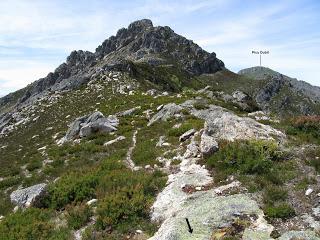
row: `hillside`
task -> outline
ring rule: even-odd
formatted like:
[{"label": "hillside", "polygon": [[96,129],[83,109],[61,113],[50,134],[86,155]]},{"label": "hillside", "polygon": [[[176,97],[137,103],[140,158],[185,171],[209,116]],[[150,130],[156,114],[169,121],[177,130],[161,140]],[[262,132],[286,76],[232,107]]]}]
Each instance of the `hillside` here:
[{"label": "hillside", "polygon": [[[193,42],[175,33],[168,27],[154,26],[150,20],[144,19],[133,23],[105,41],[93,52],[75,51],[52,73],[21,90],[0,99],[0,239],[130,239],[141,240],[220,239],[319,239],[319,223],[320,119],[317,110],[319,103],[316,99],[308,96],[308,87],[303,83],[298,83],[302,91],[295,91],[295,81],[269,70],[244,70],[237,74],[229,71],[215,53],[208,53]],[[282,78],[284,82],[267,101],[262,95],[271,84],[273,89],[275,78]],[[292,95],[287,105],[278,105],[287,89]],[[296,101],[310,108],[310,116],[306,116]],[[187,218],[193,231],[188,231]]]},{"label": "hillside", "polygon": [[296,115],[294,114],[310,115],[319,114],[320,108],[319,109],[320,95],[320,87],[313,86],[303,81],[298,81],[297,79],[291,78],[268,68],[262,67],[253,67],[241,70],[240,70],[238,74],[263,82],[263,86],[255,93],[255,99],[264,110],[270,109],[272,112],[282,113],[282,115]]}]

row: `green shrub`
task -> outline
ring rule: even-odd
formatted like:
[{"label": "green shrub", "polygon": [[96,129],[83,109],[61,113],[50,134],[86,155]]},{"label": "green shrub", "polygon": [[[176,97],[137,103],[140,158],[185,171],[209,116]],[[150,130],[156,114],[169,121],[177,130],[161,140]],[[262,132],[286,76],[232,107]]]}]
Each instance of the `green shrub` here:
[{"label": "green shrub", "polygon": [[168,136],[175,137],[179,137],[184,133],[189,130],[193,128],[197,130],[201,129],[203,127],[204,123],[204,121],[200,119],[193,117],[195,116],[188,115],[185,122],[178,128],[170,128],[168,131]]},{"label": "green shrub", "polygon": [[151,196],[155,196],[158,191],[165,186],[166,180],[165,176],[160,171],[156,171],[151,174],[147,174],[138,172],[134,172],[128,169],[124,168],[125,169],[119,169],[111,171],[101,177],[99,184],[96,191],[97,197],[102,198],[107,195],[111,192],[117,191],[122,188],[126,187],[131,188],[135,188],[136,186],[140,186],[144,192],[145,195]]},{"label": "green shrub", "polygon": [[218,170],[229,174],[238,172],[242,174],[264,174],[269,173],[273,163],[271,162],[279,159],[279,154],[277,151],[277,147],[274,142],[258,141],[235,141],[235,142],[222,145],[220,150],[216,153],[207,159],[207,165],[212,168],[214,167]]},{"label": "green shrub", "polygon": [[187,131],[193,128],[191,124],[184,124],[182,125],[178,128],[171,128],[168,133],[169,136],[179,137],[180,136]]},{"label": "green shrub", "polygon": [[270,206],[266,206],[264,210],[265,213],[268,218],[277,218],[286,219],[295,216],[295,211],[289,204],[285,203],[281,203],[275,206],[274,205]]},{"label": "green shrub", "polygon": [[314,142],[319,144],[320,142],[320,116],[300,116],[289,120],[285,122],[286,127],[286,133],[289,135],[293,135],[301,141],[304,142]]},{"label": "green shrub", "polygon": [[271,185],[267,187],[266,187],[265,191],[263,195],[264,201],[267,204],[272,204],[278,201],[283,201],[287,199],[288,193],[286,190],[281,187]]},{"label": "green shrub", "polygon": [[136,146],[133,152],[132,157],[135,163],[135,164],[140,165],[152,164],[156,162],[157,155],[156,150],[157,152],[156,144],[155,142],[149,139],[143,139],[139,138],[137,142]]},{"label": "green shrub", "polygon": [[50,240],[59,239],[61,240],[66,239],[70,239],[70,235],[66,229],[57,229],[52,219],[54,215],[53,211],[42,209],[30,208],[23,211],[19,211],[13,214],[7,216],[0,224],[0,239],[11,240],[17,240],[15,239],[24,240],[36,239],[43,240]]},{"label": "green shrub", "polygon": [[89,222],[91,215],[92,217],[92,211],[91,213],[90,207],[85,204],[80,204],[82,205],[71,205],[66,208],[67,212],[67,218],[68,226],[71,228],[75,230],[79,229]]},{"label": "green shrub", "polygon": [[10,187],[16,185],[20,183],[21,179],[21,178],[17,176],[15,177],[10,177],[5,179],[1,181],[0,182],[0,189],[2,189]]},{"label": "green shrub", "polygon": [[86,200],[95,196],[95,188],[98,182],[98,178],[93,174],[88,173],[84,174],[80,172],[74,172],[76,173],[71,173],[63,176],[54,184],[50,186],[48,192],[49,192],[47,201],[46,205],[55,208],[62,208],[70,203],[76,202],[80,202]]},{"label": "green shrub", "polygon": [[13,208],[13,205],[10,200],[9,196],[5,195],[5,193],[1,192],[0,192],[0,216],[3,215],[3,216],[11,212]]},{"label": "green shrub", "polygon": [[139,185],[133,187],[125,187],[106,196],[98,206],[97,212],[98,214],[97,226],[101,229],[104,229],[108,227],[119,230],[126,224],[131,223],[131,228],[133,224],[136,225],[144,219],[148,218],[149,212],[149,208],[151,204],[151,198],[147,197],[144,193],[143,188]]},{"label": "green shrub", "polygon": [[42,163],[41,160],[34,160],[32,161],[28,164],[26,168],[28,171],[32,171],[38,169],[42,167]]}]

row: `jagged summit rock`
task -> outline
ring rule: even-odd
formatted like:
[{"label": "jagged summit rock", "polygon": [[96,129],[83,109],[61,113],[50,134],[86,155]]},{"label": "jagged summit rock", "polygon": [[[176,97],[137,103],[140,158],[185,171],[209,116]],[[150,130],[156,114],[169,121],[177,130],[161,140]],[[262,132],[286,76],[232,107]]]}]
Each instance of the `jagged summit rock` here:
[{"label": "jagged summit rock", "polygon": [[27,103],[36,97],[39,97],[45,91],[68,90],[76,88],[90,80],[90,76],[103,66],[107,68],[116,68],[125,71],[129,70],[128,62],[145,62],[151,64],[170,64],[174,63],[191,74],[213,73],[224,68],[224,63],[216,57],[216,53],[208,53],[192,41],[175,33],[169,26],[160,26],[154,27],[152,21],[148,19],[143,19],[132,23],[126,28],[121,28],[114,37],[112,36],[106,40],[98,47],[94,53],[87,51],[73,51],[67,58],[66,62],[60,65],[55,71],[50,73],[44,78],[42,78],[28,86],[23,96],[20,98],[19,103]]},{"label": "jagged summit rock", "polygon": [[222,61],[216,58],[216,54],[207,52],[191,41],[177,34],[168,26],[160,26],[154,27],[150,19],[143,19],[130,24],[128,28],[123,28],[118,31],[116,35],[111,37],[102,43],[96,50],[96,54],[98,58],[102,58],[112,62],[116,62],[123,58],[134,61],[144,61],[153,64],[157,64],[171,60],[176,60],[181,67],[193,74],[209,73],[213,73],[224,68],[224,65]]}]

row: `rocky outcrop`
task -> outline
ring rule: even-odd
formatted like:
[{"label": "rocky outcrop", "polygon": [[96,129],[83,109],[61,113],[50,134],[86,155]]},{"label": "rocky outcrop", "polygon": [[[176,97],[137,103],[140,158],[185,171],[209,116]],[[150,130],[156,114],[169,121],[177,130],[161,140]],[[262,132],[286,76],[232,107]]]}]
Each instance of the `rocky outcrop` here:
[{"label": "rocky outcrop", "polygon": [[183,108],[180,106],[174,103],[169,103],[162,107],[162,109],[151,118],[148,124],[148,126],[152,125],[154,122],[159,121],[166,121],[170,118],[174,116],[174,115],[179,113]]},{"label": "rocky outcrop", "polygon": [[247,94],[241,91],[238,90],[232,93],[232,97],[233,99],[231,101],[236,104],[239,108],[245,111],[250,112],[254,111],[258,109],[258,107],[254,100]]},{"label": "rocky outcrop", "polygon": [[269,102],[271,99],[273,97],[278,93],[280,89],[283,85],[285,83],[283,77],[281,76],[279,77],[272,77],[266,85],[262,87],[256,95],[255,100],[256,98],[256,102],[265,108],[268,107],[269,103]]},{"label": "rocky outcrop", "polygon": [[213,73],[218,71],[224,69],[224,63],[216,57],[216,53],[208,53],[192,41],[185,38],[175,33],[171,28],[159,26],[155,27],[151,21],[147,19],[143,19],[132,23],[126,28],[120,29],[115,36],[112,36],[101,44],[94,53],[87,51],[74,51],[67,57],[66,62],[57,67],[54,72],[49,73],[46,77],[40,79],[27,86],[23,91],[17,92],[0,99],[0,115],[2,105],[9,103],[17,107],[31,104],[49,92],[75,89],[84,84],[88,83],[91,77],[101,70],[101,65],[104,70],[112,70],[133,73],[133,62],[145,62],[152,65],[165,64],[172,64],[172,59],[176,63],[178,67],[192,74],[199,75],[205,73]]},{"label": "rocky outcrop", "polygon": [[277,139],[282,140],[286,137],[282,132],[273,128],[268,125],[261,124],[254,120],[250,118],[244,117],[240,117],[231,112],[221,107],[210,105],[209,109],[198,110],[194,109],[190,112],[197,117],[205,120],[207,124],[208,130],[208,135],[218,140],[224,140],[233,141],[239,139],[263,139],[268,140]]},{"label": "rocky outcrop", "polygon": [[58,144],[62,144],[68,141],[70,141],[80,137],[80,138],[89,136],[95,133],[106,133],[116,131],[119,123],[119,120],[114,116],[108,116],[107,118],[100,112],[95,112],[90,115],[88,115],[78,118],[73,122],[71,124],[66,134],[63,138],[58,141]]},{"label": "rocky outcrop", "polygon": [[28,207],[38,198],[45,192],[47,184],[43,183],[42,183],[30,187],[14,191],[10,195],[11,202],[15,204],[20,207]]},{"label": "rocky outcrop", "polygon": [[142,61],[153,65],[167,62],[169,59],[173,59],[184,69],[192,74],[213,73],[225,68],[222,61],[216,58],[216,54],[207,52],[202,49],[196,44],[189,40],[177,34],[169,27],[154,27],[151,20],[143,19],[130,24],[128,28],[123,28],[118,31],[116,35],[111,37],[102,43],[96,50],[96,56],[109,62],[117,62],[121,59],[127,59],[135,61]]},{"label": "rocky outcrop", "polygon": [[[197,154],[199,150],[195,137],[199,133],[195,133],[190,142],[183,156],[178,156],[175,158],[181,160],[178,171],[169,175],[167,185],[164,189],[158,196],[152,207],[151,217],[154,222],[162,222],[161,226],[157,232],[150,240],[160,240],[164,239],[169,240],[202,239],[214,239],[215,233],[219,234],[220,229],[226,229],[230,227],[239,219],[246,217],[248,218],[250,232],[248,239],[255,239],[251,236],[260,231],[268,237],[274,228],[266,222],[262,211],[259,207],[257,203],[245,194],[237,194],[226,196],[222,195],[230,189],[237,189],[241,186],[238,181],[213,189],[212,188],[213,179],[207,169],[197,163],[200,159]],[[186,223],[186,218],[188,218],[194,230],[192,234],[189,234]]]},{"label": "rocky outcrop", "polygon": [[219,147],[218,148],[218,143],[215,139],[214,137],[208,135],[208,132],[205,126],[205,129],[202,134],[201,137],[200,145],[200,149],[201,153],[205,156],[207,156],[217,151]]},{"label": "rocky outcrop", "polygon": [[120,117],[132,115],[132,114],[141,109],[141,106],[139,106],[132,108],[121,112],[114,114],[119,117]]},{"label": "rocky outcrop", "polygon": [[271,110],[278,113],[281,115],[285,112],[294,115],[307,115],[320,114],[317,106],[320,102],[320,87],[310,85],[309,83],[292,78],[284,75],[271,69],[259,66],[240,70],[238,74],[246,76],[261,82],[258,89],[255,90],[254,96],[256,101],[263,110]]}]

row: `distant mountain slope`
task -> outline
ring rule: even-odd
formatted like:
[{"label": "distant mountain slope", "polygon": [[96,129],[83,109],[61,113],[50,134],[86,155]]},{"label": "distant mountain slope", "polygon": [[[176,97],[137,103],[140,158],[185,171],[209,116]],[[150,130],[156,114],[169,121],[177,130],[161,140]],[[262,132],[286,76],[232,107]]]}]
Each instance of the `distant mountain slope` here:
[{"label": "distant mountain slope", "polygon": [[252,79],[261,81],[259,90],[255,94],[255,98],[258,104],[264,109],[269,109],[275,112],[281,113],[283,115],[287,114],[292,115],[299,115],[297,114],[308,115],[319,114],[320,110],[320,87],[313,86],[303,81],[298,81],[297,79],[291,78],[273,70],[268,68],[258,66],[241,70],[237,73]]},{"label": "distant mountain slope", "polygon": [[320,102],[320,87],[316,86],[314,86],[304,81],[298,80],[296,78],[292,78],[275,71],[269,68],[257,66],[258,67],[253,67],[244,69],[239,71],[238,74],[243,75],[259,80],[263,80],[270,77],[279,78],[283,77],[284,81],[289,81],[293,88],[296,92],[299,92],[307,96],[312,100]]}]

